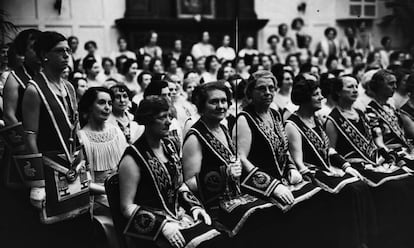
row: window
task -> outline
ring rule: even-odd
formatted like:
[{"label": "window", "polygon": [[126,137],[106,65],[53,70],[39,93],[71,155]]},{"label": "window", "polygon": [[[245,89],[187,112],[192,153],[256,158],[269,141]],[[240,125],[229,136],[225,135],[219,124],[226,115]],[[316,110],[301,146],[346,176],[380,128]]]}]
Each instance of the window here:
[{"label": "window", "polygon": [[343,20],[350,19],[357,19],[361,18],[368,19],[373,19],[377,17],[377,0],[338,0],[336,1],[337,9],[337,19],[341,20],[342,18]]}]

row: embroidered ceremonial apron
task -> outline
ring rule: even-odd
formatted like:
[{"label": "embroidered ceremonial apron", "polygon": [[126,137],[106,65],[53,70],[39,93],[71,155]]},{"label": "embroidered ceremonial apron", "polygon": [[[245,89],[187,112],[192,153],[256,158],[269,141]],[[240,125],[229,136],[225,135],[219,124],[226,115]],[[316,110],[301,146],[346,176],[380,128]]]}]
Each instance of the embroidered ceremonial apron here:
[{"label": "embroidered ceremonial apron", "polygon": [[356,123],[344,117],[337,108],[334,108],[328,118],[330,119],[338,131],[337,150],[345,159],[351,163],[352,167],[358,170],[364,178],[364,181],[371,186],[375,187],[391,180],[396,180],[410,176],[411,175],[404,170],[395,166],[381,166],[377,152],[377,149],[373,141],[373,138],[366,120],[362,112],[358,111],[359,117],[359,123]]},{"label": "embroidered ceremonial apron", "polygon": [[27,82],[32,79],[32,78],[23,65],[11,71],[9,77],[13,77],[19,85],[18,90],[18,95],[17,104],[16,108],[15,113],[18,123],[4,128],[0,130],[0,135],[6,143],[7,147],[4,153],[4,160],[5,164],[4,171],[5,182],[7,187],[14,188],[19,188],[23,187],[24,177],[20,174],[12,157],[14,155],[22,153],[24,150],[24,134],[22,126],[22,104],[24,92],[26,88]]},{"label": "embroidered ceremonial apron", "polygon": [[76,132],[77,128],[77,107],[75,93],[73,88],[68,82],[64,81],[66,90],[68,94],[68,105],[70,113],[67,112],[58,98],[52,91],[48,84],[46,76],[42,73],[30,82],[36,89],[39,94],[42,103],[40,108],[39,125],[37,140],[38,150],[43,156],[46,199],[41,212],[41,222],[46,223],[52,223],[67,219],[73,218],[88,211],[89,207],[89,188],[90,176],[84,159],[82,150],[77,146],[77,136]]},{"label": "embroidered ceremonial apron", "polygon": [[[147,143],[145,136],[141,136],[134,144],[127,148],[124,155],[131,155],[140,169],[141,175],[135,198],[135,203],[165,216],[170,220],[179,223],[182,228],[180,231],[183,235],[187,245],[196,239],[198,244],[211,239],[220,234],[211,227],[201,222],[194,222],[191,217],[184,213],[179,204],[178,197],[178,190],[183,183],[182,168],[181,162],[174,144],[168,139],[163,139],[163,149],[169,161],[168,163],[161,163]],[[142,233],[151,233],[158,232],[161,230],[154,230],[153,220],[148,220],[147,223],[141,223],[140,228]],[[151,244],[142,239],[136,240],[140,244]],[[166,242],[166,240],[162,239],[155,242]]]},{"label": "embroidered ceremonial apron", "polygon": [[304,181],[296,185],[290,185],[285,178],[286,165],[290,159],[288,152],[288,143],[287,136],[282,125],[281,118],[279,114],[275,110],[271,109],[271,115],[273,119],[274,126],[273,130],[269,130],[259,117],[255,114],[253,106],[249,105],[245,109],[237,115],[242,116],[246,118],[252,133],[252,143],[250,147],[250,152],[247,159],[254,165],[270,175],[282,181],[282,183],[290,189],[295,199],[294,204],[286,206],[277,200],[273,203],[275,204],[284,211],[288,210],[296,204],[309,198],[321,190],[321,188],[314,186],[312,183]]},{"label": "embroidered ceremonial apron", "polygon": [[381,128],[385,145],[389,148],[394,150],[402,154],[402,158],[396,163],[400,165],[405,169],[412,173],[414,172],[414,156],[412,153],[414,150],[413,144],[407,139],[403,129],[401,127],[398,115],[396,111],[390,106],[387,110],[376,101],[374,100],[369,103],[367,110],[367,115],[375,117],[371,119],[376,119],[379,123],[372,123],[377,125]]},{"label": "embroidered ceremonial apron", "polygon": [[230,236],[236,235],[250,216],[257,210],[271,207],[275,205],[268,202],[250,195],[246,194],[240,192],[240,185],[236,185],[234,181],[229,178],[225,172],[235,154],[235,150],[233,144],[226,128],[222,125],[221,127],[226,135],[227,143],[230,145],[227,147],[212,134],[202,120],[198,120],[187,133],[186,138],[192,135],[196,136],[202,146],[202,164],[200,172],[197,176],[198,193],[203,203],[208,210],[210,215],[225,227]]}]

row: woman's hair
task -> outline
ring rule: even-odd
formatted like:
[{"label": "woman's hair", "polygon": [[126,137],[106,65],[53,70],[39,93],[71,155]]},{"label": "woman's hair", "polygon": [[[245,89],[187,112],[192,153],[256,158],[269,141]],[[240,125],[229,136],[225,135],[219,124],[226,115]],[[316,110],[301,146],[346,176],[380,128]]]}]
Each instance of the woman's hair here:
[{"label": "woman's hair", "polygon": [[209,56],[207,56],[205,62],[205,67],[206,71],[209,71],[210,69],[210,65],[214,58],[215,59],[216,59],[219,64],[219,59],[216,57],[218,56],[212,55]]},{"label": "woman's hair", "polygon": [[77,90],[77,89],[79,86],[79,81],[83,80],[87,82],[87,79],[83,77],[76,77],[78,78],[74,78],[72,81],[72,85],[73,84],[75,90]]},{"label": "woman's hair", "polygon": [[51,31],[45,31],[40,34],[34,44],[34,49],[36,53],[36,55],[40,58],[42,58],[43,54],[50,51],[50,50],[60,42],[62,41],[66,41],[66,37],[59,33]]},{"label": "woman's hair", "polygon": [[150,72],[152,72],[153,74],[154,70],[154,66],[156,62],[156,61],[160,61],[161,63],[162,64],[163,64],[161,59],[156,57],[155,57],[153,58],[152,58],[149,64],[149,68]]},{"label": "woman's hair", "polygon": [[15,38],[13,42],[13,47],[17,55],[24,55],[26,51],[29,41],[36,41],[36,39],[40,36],[42,32],[36,29],[26,29],[28,30],[24,30],[18,34]]},{"label": "woman's hair", "polygon": [[277,87],[280,88],[282,86],[284,78],[284,74],[287,73],[289,73],[291,76],[293,81],[294,77],[294,75],[292,71],[288,70],[279,70],[281,71],[277,71],[277,74],[276,72],[275,76],[277,80]]},{"label": "woman's hair", "polygon": [[114,95],[117,88],[119,92],[126,92],[128,96],[128,97],[131,101],[132,95],[132,93],[126,85],[122,83],[118,83],[114,85],[109,88],[111,92],[113,92]]},{"label": "woman's hair", "polygon": [[335,38],[337,35],[337,30],[335,28],[331,27],[327,27],[324,32],[324,35],[327,36],[330,31],[333,31]]},{"label": "woman's hair", "polygon": [[300,68],[300,61],[297,55],[298,54],[290,54],[286,57],[285,64],[285,65],[289,65],[289,63],[288,63],[291,57],[295,57],[296,58]]},{"label": "woman's hair", "polygon": [[134,121],[136,121],[139,125],[143,125],[147,126],[152,124],[154,120],[156,115],[160,114],[162,112],[169,111],[170,107],[170,103],[169,102],[166,98],[159,96],[152,95],[143,99],[140,103],[137,109],[134,117]]},{"label": "woman's hair", "polygon": [[114,66],[114,62],[111,58],[107,57],[103,57],[102,60],[102,64],[100,65],[104,66],[105,63],[108,62],[112,65],[110,66]]},{"label": "woman's hair", "polygon": [[251,98],[253,90],[256,85],[258,80],[261,79],[271,79],[276,87],[277,83],[278,85],[278,82],[274,75],[270,72],[265,70],[259,70],[252,74],[248,80],[245,91],[245,94],[247,98]]},{"label": "woman's hair", "polygon": [[153,30],[150,30],[145,36],[145,44],[148,44],[150,41],[153,34],[157,34],[158,36],[158,33]]},{"label": "woman's hair", "polygon": [[91,107],[97,98],[99,92],[104,92],[109,94],[112,100],[114,99],[114,95],[111,90],[108,89],[104,87],[91,87],[90,89],[89,87],[81,98],[79,102],[78,109],[79,110],[80,122],[81,127],[85,126],[87,124],[89,112]]},{"label": "woman's hair", "polygon": [[304,24],[304,20],[302,18],[298,17],[294,19],[293,18],[291,25],[291,29],[296,30],[297,30],[297,25],[300,24],[303,26]]},{"label": "woman's hair", "polygon": [[83,61],[83,69],[86,71],[91,69],[95,63],[97,63],[96,59],[91,56],[87,56]]},{"label": "woman's hair", "polygon": [[152,80],[150,84],[147,87],[144,92],[144,98],[155,95],[156,96],[160,96],[161,94],[162,89],[167,88],[168,88],[168,82],[166,81]]},{"label": "woman's hair", "polygon": [[97,49],[97,43],[95,41],[91,40],[89,41],[87,41],[84,45],[84,49],[87,50],[88,46],[91,45],[96,49]]},{"label": "woman's hair", "polygon": [[308,103],[311,99],[313,92],[319,87],[319,83],[314,81],[315,80],[300,80],[293,84],[293,86],[291,96],[292,103],[296,105],[300,105]]},{"label": "woman's hair", "polygon": [[186,57],[191,57],[192,61],[193,61],[193,65],[195,65],[195,59],[191,54],[187,53],[188,54],[181,54],[178,60],[178,66],[182,68],[184,67],[186,59],[188,58]]},{"label": "woman's hair", "polygon": [[138,75],[137,80],[138,84],[141,85],[142,85],[143,80],[143,76],[146,75],[151,75],[152,77],[152,73],[148,71],[143,71]]},{"label": "woman's hair", "polygon": [[277,39],[277,43],[279,43],[279,39],[280,40],[278,36],[274,34],[270,35],[267,39],[267,43],[270,45],[272,41],[272,39],[276,38]]},{"label": "woman's hair", "polygon": [[285,37],[282,42],[282,47],[285,48],[286,48],[288,40],[289,42],[289,39],[292,43],[293,44],[294,44],[294,40],[290,37]]},{"label": "woman's hair", "polygon": [[133,59],[129,59],[129,57],[125,62],[122,68],[121,74],[124,75],[126,75],[128,72],[131,66],[135,63],[137,63],[137,61]]},{"label": "woman's hair", "polygon": [[206,103],[208,96],[208,92],[214,90],[220,90],[226,93],[228,106],[230,106],[232,97],[230,89],[225,85],[224,81],[214,81],[212,82],[205,83],[199,86],[197,86],[192,95],[192,101],[196,106],[198,110],[199,113],[203,113]]}]

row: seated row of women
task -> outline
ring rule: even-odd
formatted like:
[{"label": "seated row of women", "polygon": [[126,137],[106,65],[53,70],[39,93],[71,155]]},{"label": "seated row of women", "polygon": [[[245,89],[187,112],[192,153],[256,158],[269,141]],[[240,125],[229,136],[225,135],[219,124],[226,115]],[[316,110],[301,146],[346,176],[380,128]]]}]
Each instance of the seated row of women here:
[{"label": "seated row of women", "polygon": [[[296,247],[412,247],[410,223],[414,220],[411,210],[414,205],[412,198],[414,180],[412,176],[413,163],[410,143],[404,138],[402,129],[392,123],[393,117],[391,112],[383,110],[384,92],[371,102],[367,115],[351,107],[357,96],[357,80],[350,76],[342,76],[332,89],[337,105],[330,114],[325,129],[314,113],[321,108],[322,96],[317,82],[310,80],[295,82],[292,93],[292,101],[300,107],[286,122],[285,126],[279,113],[270,108],[278,80],[269,72],[257,71],[246,86],[246,94],[249,103],[238,113],[235,127],[231,133],[221,124],[229,107],[230,92],[223,82],[212,82],[201,85],[194,99],[201,117],[186,134],[182,151],[182,161],[178,154],[179,147],[169,140],[170,108],[166,100],[159,97],[150,97],[142,101],[135,117],[139,124],[145,125],[144,134],[127,149],[119,165],[120,189],[120,203],[123,214],[129,221],[124,233],[138,245],[159,245],[166,244],[175,247],[190,247],[200,245],[212,247],[227,246],[234,244],[240,247],[252,247],[258,245]],[[393,77],[387,72],[381,71],[385,79]]]}]

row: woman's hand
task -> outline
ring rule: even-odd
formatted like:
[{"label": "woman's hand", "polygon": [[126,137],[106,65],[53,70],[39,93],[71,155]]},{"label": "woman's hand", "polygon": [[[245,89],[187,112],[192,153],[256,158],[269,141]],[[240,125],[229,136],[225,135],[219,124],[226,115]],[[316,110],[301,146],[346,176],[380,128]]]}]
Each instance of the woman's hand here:
[{"label": "woman's hand", "polygon": [[231,178],[236,179],[240,178],[240,177],[242,173],[242,166],[240,160],[236,160],[235,162],[230,163],[227,169],[227,173]]},{"label": "woman's hand", "polygon": [[303,179],[302,175],[301,174],[298,170],[294,169],[290,169],[288,172],[288,177],[289,183],[295,185],[293,184],[297,184],[300,183]]},{"label": "woman's hand", "polygon": [[360,179],[362,179],[363,178],[361,174],[355,169],[350,166],[346,168],[345,171],[347,173],[359,178]]},{"label": "woman's hand", "polygon": [[294,201],[294,197],[291,192],[285,185],[281,184],[279,184],[275,189],[273,193],[274,196],[279,199],[285,204],[291,205]]},{"label": "woman's hand", "polygon": [[203,208],[197,207],[193,209],[192,213],[193,219],[197,221],[202,219],[206,225],[211,225],[211,222],[212,224],[211,218]]},{"label": "woman's hand", "polygon": [[167,222],[162,229],[162,232],[164,236],[169,242],[173,247],[177,248],[181,248],[185,246],[185,240],[180,231],[180,227],[178,223],[172,222]]}]

